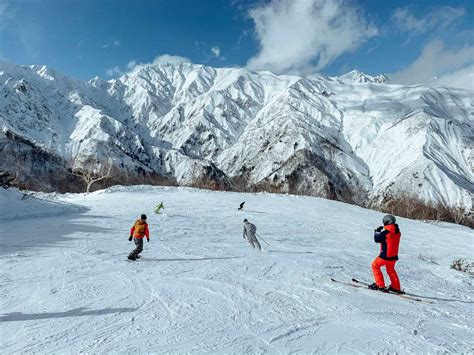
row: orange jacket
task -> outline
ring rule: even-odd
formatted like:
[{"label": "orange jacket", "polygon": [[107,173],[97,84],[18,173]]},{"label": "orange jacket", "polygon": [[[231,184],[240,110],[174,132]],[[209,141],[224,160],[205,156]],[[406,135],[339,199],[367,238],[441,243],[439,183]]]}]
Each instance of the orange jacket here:
[{"label": "orange jacket", "polygon": [[374,236],[374,240],[376,243],[380,243],[380,252],[379,257],[385,260],[398,260],[398,253],[401,233],[397,224],[392,224],[388,225],[385,225],[383,230],[380,232],[375,232]]},{"label": "orange jacket", "polygon": [[138,219],[134,224],[130,231],[130,235],[133,235],[134,237],[139,239],[144,237],[145,236],[148,240],[149,238],[149,232],[148,225],[144,220],[140,219]]}]

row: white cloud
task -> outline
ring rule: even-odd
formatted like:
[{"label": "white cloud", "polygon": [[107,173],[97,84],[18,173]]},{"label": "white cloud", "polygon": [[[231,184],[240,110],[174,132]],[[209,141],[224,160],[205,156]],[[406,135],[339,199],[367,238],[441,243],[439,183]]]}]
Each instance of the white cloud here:
[{"label": "white cloud", "polygon": [[114,40],[113,42],[109,43],[108,43],[101,45],[101,48],[105,49],[112,48],[117,48],[121,46],[121,42],[118,40]]},{"label": "white cloud", "polygon": [[162,64],[164,63],[175,64],[187,63],[190,62],[190,59],[185,57],[165,54],[155,58],[151,63],[139,63],[134,60],[129,61],[126,66],[122,68],[118,66],[115,66],[106,70],[106,74],[111,77],[121,76],[148,66],[152,66]]},{"label": "white cloud", "polygon": [[[155,58],[151,64],[152,65],[157,65],[163,63],[176,64],[187,63],[191,62],[189,58],[181,56],[164,54]],[[151,65],[149,64],[144,64],[147,65]]]},{"label": "white cloud", "polygon": [[466,10],[463,8],[459,8],[448,6],[442,6],[433,9],[428,12],[422,17],[416,17],[408,7],[398,8],[393,12],[393,17],[397,26],[401,31],[408,32],[411,34],[419,34],[434,30],[442,30],[447,28],[451,25],[458,19],[466,14]]},{"label": "white cloud", "polygon": [[[419,57],[404,69],[396,73],[392,77],[394,82],[406,84],[442,84],[474,90],[474,46],[470,45],[454,48],[447,48],[442,40],[433,40],[426,44]],[[423,16],[417,17],[409,7],[397,8],[392,15],[396,25],[402,32],[406,32],[410,37],[421,34],[447,32],[453,34],[450,30],[460,18],[466,15],[466,11],[463,7],[441,6],[426,12]],[[468,44],[472,36],[464,36]],[[459,40],[463,33],[455,34]]]},{"label": "white cloud", "polygon": [[195,41],[195,50],[198,52],[202,62],[205,63],[209,62],[211,60],[220,59],[218,60],[223,61],[226,59],[222,54],[220,47],[216,45],[214,46],[210,46],[204,42],[200,41]]},{"label": "white cloud", "polygon": [[[396,73],[392,76],[394,82],[405,84],[434,84],[436,78],[436,82],[461,87],[469,87],[467,81],[469,77],[472,77],[472,70],[474,67],[474,46],[465,46],[461,48],[445,48],[444,43],[439,40],[434,40],[427,44],[418,58],[406,68]],[[472,87],[472,81],[470,86]]]},{"label": "white cloud", "polygon": [[135,60],[131,60],[131,62],[130,60],[128,64],[127,62],[127,69],[130,70],[131,70],[137,66],[137,62]]},{"label": "white cloud", "polygon": [[215,57],[219,58],[220,56],[220,48],[217,46],[213,46],[211,49],[211,50]]},{"label": "white cloud", "polygon": [[471,65],[457,71],[443,75],[438,80],[439,83],[449,85],[455,87],[469,89],[474,91],[474,64]]},{"label": "white cloud", "polygon": [[254,70],[270,70],[277,73],[295,72],[300,73],[308,73],[325,67],[342,54],[354,50],[371,37],[377,35],[377,29],[369,24],[358,9],[341,0],[272,0],[271,2],[252,9],[249,14],[255,24],[255,32],[260,45],[260,49],[257,55],[249,59],[247,67]]},{"label": "white cloud", "polygon": [[119,68],[121,67],[116,66],[111,68],[110,68],[106,70],[106,74],[110,77],[114,77],[123,75],[125,73]]}]

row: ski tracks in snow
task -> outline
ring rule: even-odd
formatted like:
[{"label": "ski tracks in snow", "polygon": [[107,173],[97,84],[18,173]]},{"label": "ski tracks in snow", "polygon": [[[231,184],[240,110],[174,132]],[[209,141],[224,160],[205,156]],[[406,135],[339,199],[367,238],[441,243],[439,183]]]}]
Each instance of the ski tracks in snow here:
[{"label": "ski tracks in snow", "polygon": [[[150,189],[149,191],[129,193],[125,191],[105,194],[91,194],[87,199],[68,197],[74,202],[84,204],[90,211],[64,220],[51,218],[26,220],[16,236],[38,244],[0,256],[2,309],[1,344],[7,353],[18,352],[62,353],[67,352],[183,352],[257,353],[328,352],[459,352],[472,350],[472,331],[473,305],[466,294],[466,275],[455,274],[449,268],[450,259],[464,251],[462,231],[458,231],[446,249],[446,228],[426,225],[432,241],[440,240],[439,246],[434,242],[430,254],[436,256],[439,265],[425,263],[416,257],[425,243],[408,232],[421,224],[405,220],[400,222],[407,232],[403,236],[400,261],[397,266],[403,286],[418,294],[428,293],[439,298],[433,305],[415,304],[390,296],[351,289],[330,283],[329,278],[348,279],[360,275],[370,276],[370,262],[378,251],[366,226],[379,220],[381,214],[330,201],[301,197],[260,194],[245,195],[246,205],[268,213],[259,215],[234,211],[242,198],[241,194],[208,192],[184,189]],[[126,256],[135,246],[127,240],[129,227],[138,214],[152,209],[157,201],[165,201],[168,215],[149,215],[151,243],[145,242],[142,260],[127,263]],[[251,248],[241,235],[242,221],[246,217],[256,223],[260,234],[272,244],[269,251],[260,252]],[[48,224],[64,228],[64,234],[58,242],[40,243]],[[353,213],[361,220],[350,224],[351,235],[341,226],[333,228],[344,217]],[[132,207],[122,201],[140,201],[140,207]],[[206,205],[216,206],[207,211]]]}]

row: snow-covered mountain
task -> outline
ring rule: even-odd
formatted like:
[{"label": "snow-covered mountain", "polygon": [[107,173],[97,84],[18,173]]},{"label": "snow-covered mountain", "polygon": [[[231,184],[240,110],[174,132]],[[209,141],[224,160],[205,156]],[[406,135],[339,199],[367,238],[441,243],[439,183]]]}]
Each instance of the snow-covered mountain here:
[{"label": "snow-covered mountain", "polygon": [[255,72],[237,68],[215,68],[187,63],[145,66],[117,79],[106,81],[97,78],[84,82],[63,75],[43,66],[21,66],[0,62],[0,146],[2,150],[0,169],[14,172],[23,185],[35,189],[77,189],[80,183],[67,171],[67,162],[92,155],[101,160],[112,158],[115,166],[114,183],[163,183],[233,189],[260,189],[322,196],[362,204],[402,193],[453,205],[472,206],[471,195],[473,191],[474,92],[441,86],[403,86],[384,83],[386,76],[373,77],[354,71],[340,77],[329,78],[318,75],[306,77],[275,75],[269,72]]},{"label": "snow-covered mountain", "polygon": [[391,80],[390,76],[387,74],[382,74],[375,76],[371,76],[361,72],[357,70],[353,70],[338,77],[332,78],[338,80],[343,83],[383,83],[387,82]]}]

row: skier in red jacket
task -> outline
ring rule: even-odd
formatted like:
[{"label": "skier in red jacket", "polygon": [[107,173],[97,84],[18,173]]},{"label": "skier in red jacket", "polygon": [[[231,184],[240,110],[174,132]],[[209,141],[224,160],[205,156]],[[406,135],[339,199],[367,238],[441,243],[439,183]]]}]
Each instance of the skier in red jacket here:
[{"label": "skier in red jacket", "polygon": [[[378,227],[374,233],[374,240],[376,243],[380,243],[380,252],[379,256],[375,258],[371,265],[375,281],[375,282],[368,287],[371,289],[385,291],[389,292],[402,293],[398,276],[395,270],[395,264],[398,259],[398,252],[401,233],[397,224],[396,223],[396,218],[392,215],[387,215],[383,217],[384,227]],[[384,266],[390,279],[391,285],[386,289],[383,275],[380,269]]]},{"label": "skier in red jacket", "polygon": [[135,260],[141,256],[139,255],[143,250],[143,238],[146,237],[148,243],[149,241],[149,234],[148,225],[146,222],[147,216],[144,214],[142,214],[140,219],[136,220],[136,221],[130,231],[129,241],[131,242],[133,237],[136,247],[128,256],[128,260]]}]

